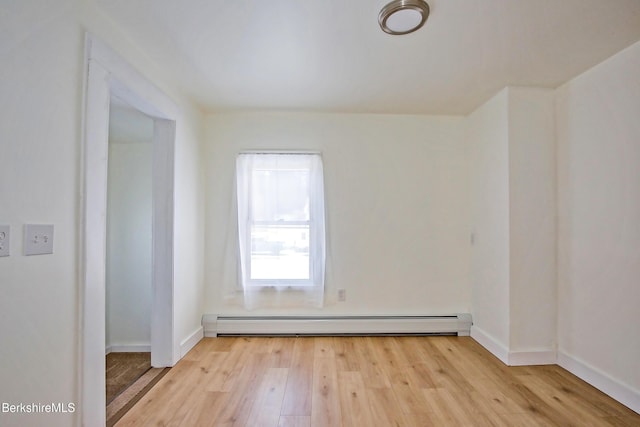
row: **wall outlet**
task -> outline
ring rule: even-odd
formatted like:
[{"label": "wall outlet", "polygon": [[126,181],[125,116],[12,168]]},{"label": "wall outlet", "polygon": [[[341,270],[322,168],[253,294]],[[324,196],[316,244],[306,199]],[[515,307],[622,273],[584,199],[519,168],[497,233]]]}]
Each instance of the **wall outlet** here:
[{"label": "wall outlet", "polygon": [[338,292],[338,301],[344,302],[345,300],[346,302],[346,290],[344,289],[339,289]]},{"label": "wall outlet", "polygon": [[5,257],[10,255],[10,226],[6,225],[0,225],[0,257]]},{"label": "wall outlet", "polygon": [[27,224],[25,226],[24,241],[25,255],[31,255],[52,254],[53,252],[54,225],[41,225]]}]

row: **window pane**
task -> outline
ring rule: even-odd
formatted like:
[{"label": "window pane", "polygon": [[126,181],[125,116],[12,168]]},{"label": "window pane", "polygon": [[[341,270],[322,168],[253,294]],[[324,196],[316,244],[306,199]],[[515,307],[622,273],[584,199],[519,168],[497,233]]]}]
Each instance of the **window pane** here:
[{"label": "window pane", "polygon": [[251,218],[255,221],[309,221],[309,169],[287,169],[283,170],[267,169],[254,169],[252,173],[251,202]]},{"label": "window pane", "polygon": [[277,279],[292,280],[310,280],[309,255],[309,225],[279,225],[251,225],[251,244],[250,275],[252,280],[273,280]]}]

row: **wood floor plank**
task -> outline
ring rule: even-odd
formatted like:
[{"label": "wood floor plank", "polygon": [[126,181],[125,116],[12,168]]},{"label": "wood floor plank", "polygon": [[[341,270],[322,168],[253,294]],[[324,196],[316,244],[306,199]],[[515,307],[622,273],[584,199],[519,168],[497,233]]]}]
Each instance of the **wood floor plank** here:
[{"label": "wood floor plank", "polygon": [[187,388],[190,382],[196,378],[199,374],[199,369],[197,368],[196,361],[181,361],[181,363],[171,369],[159,383],[154,387],[126,414],[115,425],[119,427],[142,425],[151,423],[155,420],[165,420],[167,423],[171,418],[173,414],[179,406],[180,400],[173,400],[173,405],[157,405],[157,402],[166,402],[173,399],[173,396],[182,394],[182,390]]},{"label": "wood floor plank", "polygon": [[563,414],[570,418],[572,423],[576,425],[589,426],[589,425],[606,427],[612,425],[603,419],[607,415],[598,411],[592,411],[590,407],[579,406],[572,402],[571,396],[572,392],[568,392],[555,388],[549,383],[540,379],[535,375],[518,375],[518,380],[528,388],[536,391],[536,395],[550,408]]},{"label": "wood floor plank", "polygon": [[288,372],[288,368],[269,368],[265,374],[262,382],[257,393],[258,395],[253,405],[246,424],[249,426],[259,426],[266,427],[270,426],[277,427],[280,419],[281,409],[287,381]]},{"label": "wood floor plank", "polygon": [[115,426],[252,426],[264,425],[284,427],[369,426],[489,426],[500,427],[523,426],[640,426],[640,416],[558,366],[507,367],[469,337],[390,337],[226,338],[204,339],[157,383]]},{"label": "wood floor plank", "polygon": [[474,396],[476,394],[481,395],[485,402],[485,406],[490,413],[501,415],[508,414],[523,413],[526,411],[513,400],[509,393],[504,392],[505,387],[498,386],[495,381],[490,378],[485,378],[481,379],[475,379],[471,381],[475,391],[470,395]]},{"label": "wood floor plank", "polygon": [[409,382],[414,388],[419,389],[432,388],[436,388],[436,384],[432,377],[432,371],[427,363],[413,363],[410,365],[405,367],[404,369]]},{"label": "wood floor plank", "polygon": [[359,359],[360,371],[362,372],[364,380],[368,387],[373,388],[390,388],[391,384],[390,381],[375,355],[375,346],[371,337],[363,337],[356,340],[357,347],[356,347]]},{"label": "wood floor plank", "polygon": [[543,425],[551,425],[556,424],[564,426],[577,426],[569,416],[564,413],[553,408],[544,402],[536,392],[530,389],[525,385],[515,381],[510,388],[511,393],[510,395],[517,404],[522,408],[523,412],[536,419]]},{"label": "wood floor plank", "polygon": [[228,379],[233,361],[230,360],[230,352],[219,352],[211,352],[211,357],[202,359],[200,366],[201,371],[205,377],[203,379],[203,383],[204,390],[213,392],[218,391],[225,391],[224,386]]},{"label": "wood floor plank", "polygon": [[423,389],[422,392],[425,397],[426,409],[430,414],[436,425],[453,425],[454,419],[452,414],[448,410],[445,403],[441,397],[441,393],[447,390],[432,388],[434,389]]},{"label": "wood floor plank", "polygon": [[283,402],[281,414],[285,416],[311,416],[312,391],[313,385],[313,364],[315,348],[314,340],[310,338],[295,338],[293,347],[288,379]]},{"label": "wood floor plank", "polygon": [[437,342],[441,341],[443,337],[435,337],[436,339],[424,341],[423,346],[429,355],[428,362],[433,368],[429,370],[438,388],[445,388],[457,393],[468,393],[474,390],[467,378],[463,376],[448,357],[449,355],[440,351],[436,345]]},{"label": "wood floor plank", "polygon": [[270,366],[276,368],[287,368],[291,366],[293,351],[295,340],[289,337],[277,337],[273,339],[271,347],[271,357]]},{"label": "wood floor plank", "polygon": [[392,384],[392,389],[397,399],[397,407],[404,415],[408,426],[414,426],[418,427],[435,425],[432,415],[427,408],[424,395],[419,388],[415,387],[407,375],[407,379],[401,382],[396,382]]},{"label": "wood floor plank", "polygon": [[281,416],[279,422],[278,427],[310,427],[311,423],[310,416]]},{"label": "wood floor plank", "polygon": [[[342,426],[342,418],[336,366],[335,357],[315,357],[313,368],[313,381],[311,422],[312,426]],[[326,354],[324,351],[319,354]],[[325,341],[321,341],[321,347],[323,342]]]},{"label": "wood floor plank", "polygon": [[208,383],[216,371],[215,368],[207,369],[211,366],[224,355],[216,351],[213,351],[194,362],[188,375],[188,381],[177,381],[178,385],[173,391],[173,395],[174,403],[173,407],[166,407],[161,409],[154,417],[150,418],[149,423],[169,417],[169,421],[165,423],[168,426],[180,426],[190,413],[197,411],[196,406],[200,403],[200,399],[194,399],[193,396],[203,397],[208,397],[205,390]]},{"label": "wood floor plank", "polygon": [[241,374],[245,371],[247,366],[252,364],[255,360],[259,360],[261,366],[264,362],[266,366],[266,356],[259,357],[255,354],[262,354],[258,350],[260,346],[256,341],[250,338],[242,337],[244,338],[237,339],[229,352],[229,356],[226,360],[226,363],[218,368],[223,371],[225,378],[220,390],[221,391],[229,392],[236,388],[241,379],[244,379]]},{"label": "wood floor plank", "polygon": [[375,425],[401,427],[410,425],[405,418],[405,414],[401,411],[397,410],[399,406],[396,396],[391,388],[370,388],[366,390],[369,402],[369,409]]},{"label": "wood floor plank", "polygon": [[493,401],[492,397],[479,392],[472,392],[462,401],[458,403],[462,405],[467,404],[471,407],[471,413],[475,415],[479,420],[483,420],[486,424],[496,427],[512,427],[515,425],[521,426],[522,424],[513,424],[514,415],[521,415],[521,412],[509,413],[502,410],[503,408],[497,405],[495,401]]},{"label": "wood floor plank", "polygon": [[198,395],[197,404],[193,405],[181,420],[179,426],[184,427],[193,427],[191,426],[205,427],[212,426],[222,410],[228,397],[228,393],[222,392],[216,392],[206,391]]},{"label": "wood floor plank", "polygon": [[370,341],[373,345],[370,347],[373,355],[377,361],[391,385],[398,384],[408,384],[407,372],[405,368],[410,365],[403,352],[399,350],[398,345],[396,341],[396,337],[381,337],[380,340]]},{"label": "wood floor plank", "polygon": [[236,426],[244,426],[251,410],[258,396],[258,389],[268,368],[268,354],[261,352],[250,353],[241,371],[237,376],[230,391],[228,391],[228,397],[227,402],[214,425],[227,427]]},{"label": "wood floor plank", "polygon": [[371,426],[375,425],[370,409],[369,400],[364,381],[360,372],[356,371],[339,371],[338,378],[342,417],[342,422],[345,427]]},{"label": "wood floor plank", "polygon": [[431,387],[432,383],[426,383],[424,376],[418,374],[417,366],[403,349],[408,340],[404,337],[385,337],[379,340],[378,350],[375,355],[391,385],[391,391],[404,420],[404,425],[411,426],[426,426],[434,424],[432,417],[426,408],[423,395],[420,391],[423,386]]},{"label": "wood floor plank", "polygon": [[544,373],[544,376],[550,384],[567,395],[571,400],[583,407],[585,411],[592,411],[597,414],[602,414],[606,417],[623,418],[630,416],[633,417],[637,414],[625,406],[617,402],[605,402],[601,399],[602,393],[594,387],[587,384],[574,375],[556,365],[543,366],[537,367],[527,372],[532,375],[536,375],[539,372]]},{"label": "wood floor plank", "polygon": [[487,402],[485,397],[475,392],[465,393],[448,394],[454,399],[446,401],[456,409],[462,419],[466,420],[464,425],[482,426],[511,427],[512,423],[508,421],[509,415],[503,416],[500,414],[496,414],[487,408]]},{"label": "wood floor plank", "polygon": [[333,337],[318,337],[314,339],[315,347],[314,358],[329,357],[335,358],[335,350]]},{"label": "wood floor plank", "polygon": [[479,379],[487,378],[487,372],[484,370],[477,369],[478,358],[474,353],[469,351],[463,346],[459,345],[460,343],[455,341],[458,337],[439,337],[439,339],[430,341],[434,348],[436,348],[445,359],[450,362],[450,366],[459,372],[466,380]]},{"label": "wood floor plank", "polygon": [[335,352],[336,364],[337,371],[356,371],[360,370],[359,358],[354,337],[333,337],[333,347]]},{"label": "wood floor plank", "polygon": [[476,426],[480,427],[480,424],[476,424],[474,420],[470,418],[466,412],[462,410],[461,406],[457,404],[455,398],[449,390],[441,388],[435,389],[427,389],[423,390],[428,410],[437,426]]}]

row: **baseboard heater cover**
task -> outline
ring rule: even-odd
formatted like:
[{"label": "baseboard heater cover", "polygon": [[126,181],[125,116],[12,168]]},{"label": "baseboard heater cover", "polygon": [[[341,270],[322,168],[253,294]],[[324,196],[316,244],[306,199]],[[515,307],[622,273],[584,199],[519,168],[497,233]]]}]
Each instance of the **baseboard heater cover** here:
[{"label": "baseboard heater cover", "polygon": [[472,322],[471,315],[467,313],[460,314],[439,316],[280,316],[221,316],[210,314],[205,314],[202,319],[205,337],[250,335],[255,336],[311,336],[330,335],[334,336],[347,335],[446,335],[469,336]]}]

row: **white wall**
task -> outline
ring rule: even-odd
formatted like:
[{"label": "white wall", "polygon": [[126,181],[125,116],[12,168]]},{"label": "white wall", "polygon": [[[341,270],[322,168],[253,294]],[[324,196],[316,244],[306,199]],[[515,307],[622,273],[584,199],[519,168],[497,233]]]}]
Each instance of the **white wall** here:
[{"label": "white wall", "polygon": [[204,138],[202,129],[203,119],[199,112],[184,108],[177,120],[175,156],[174,207],[174,333],[175,339],[180,345],[181,357],[203,336],[201,320],[204,309],[204,276],[205,254],[204,246],[205,238],[205,226],[203,153],[201,143]]},{"label": "white wall", "polygon": [[[3,165],[0,169],[0,223],[12,225],[11,256],[0,260],[0,402],[16,403],[43,402],[77,402],[76,378],[78,362],[76,332],[78,328],[77,250],[80,128],[82,80],[81,58],[82,50],[82,32],[74,16],[71,1],[47,2],[49,1],[3,2],[0,32],[0,155]],[[23,256],[22,234],[24,223],[49,223],[55,226],[54,255]],[[71,426],[75,417],[71,414],[50,415],[46,414],[16,415],[0,413],[0,426],[42,425]]]},{"label": "white wall", "polygon": [[[109,149],[107,233],[106,308],[106,343],[107,351],[115,345],[117,351],[126,351],[128,346],[131,351],[143,351],[138,346],[146,346],[150,348],[151,340],[150,322],[151,318],[152,284],[152,234],[151,230],[152,210],[152,152],[153,120],[140,114],[134,114],[135,120],[142,121],[138,126],[148,134],[135,136],[143,139],[131,140],[132,136],[123,135],[128,140],[114,140],[110,132]],[[119,119],[127,120],[132,115],[124,113],[125,117],[111,109],[110,124]]]},{"label": "white wall", "polygon": [[510,286],[509,205],[510,201],[509,182],[509,161],[508,90],[504,89],[471,114],[467,120],[466,136],[469,153],[470,205],[471,227],[474,239],[471,255],[471,282],[473,299],[472,308],[473,321],[472,336],[477,339],[482,336],[499,347],[493,351],[506,352],[509,347]]},{"label": "white wall", "polygon": [[[12,226],[12,256],[0,259],[0,342],[0,401],[9,403],[48,402],[79,402],[78,382],[80,313],[79,270],[79,237],[84,49],[84,31],[88,29],[96,33],[176,101],[181,109],[178,121],[176,156],[176,219],[176,267],[176,334],[181,339],[199,328],[202,309],[202,237],[193,231],[203,225],[199,151],[201,116],[174,88],[172,81],[108,21],[84,2],[31,0],[22,2],[3,2],[0,32],[0,154],[4,167],[0,167],[0,223]],[[55,225],[54,255],[22,256],[22,226],[27,223],[50,223]],[[0,414],[0,426],[32,425],[65,426],[77,424],[80,417],[76,414]]]},{"label": "white wall", "polygon": [[[551,363],[555,362],[556,336],[556,210],[556,163],[555,158],[554,91],[546,89],[510,87],[508,91],[509,103],[509,177],[510,295],[510,334],[509,345],[512,364],[529,363]],[[520,361],[515,353],[521,353]]]},{"label": "white wall", "polygon": [[[236,284],[235,214],[233,200],[235,157],[238,151],[252,149],[304,149],[321,150],[324,161],[328,240],[325,313],[342,314],[436,314],[469,312],[471,304],[468,268],[469,239],[468,230],[468,186],[462,118],[412,116],[286,113],[213,114],[207,118],[206,178],[207,196],[206,267],[207,301],[205,312],[215,314],[242,314],[244,310],[237,300],[226,298]],[[316,309],[282,311],[277,313],[316,314]],[[346,302],[336,302],[337,289],[346,289]]]},{"label": "white wall", "polygon": [[637,43],[559,88],[557,96],[559,199],[559,214],[558,335],[561,363],[579,373],[640,412],[640,338],[637,327],[640,308],[640,82],[640,43]]},{"label": "white wall", "polygon": [[553,91],[542,89],[510,87],[501,91],[468,117],[466,136],[469,146],[471,213],[474,242],[471,258],[474,326],[471,334],[507,364],[553,363],[555,359],[556,311],[556,231],[555,227],[556,195]]}]

